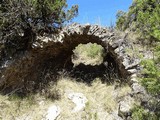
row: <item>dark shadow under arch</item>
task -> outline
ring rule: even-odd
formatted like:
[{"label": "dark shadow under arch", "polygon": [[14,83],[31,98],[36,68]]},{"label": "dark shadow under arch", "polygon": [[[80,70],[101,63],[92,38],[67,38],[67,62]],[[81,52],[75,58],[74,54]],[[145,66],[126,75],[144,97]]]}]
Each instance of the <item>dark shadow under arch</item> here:
[{"label": "dark shadow under arch", "polygon": [[[121,73],[125,72],[123,67],[123,72],[121,72],[121,66],[117,60],[116,55],[112,53],[114,53],[114,49],[113,49],[104,42],[98,37],[93,35],[81,35],[74,33],[76,34],[70,35],[66,35],[64,38],[63,43],[57,42],[58,43],[53,42],[47,43],[50,44],[42,49],[41,48],[33,49],[27,57],[20,60],[15,64],[14,64],[10,67],[14,68],[16,65],[16,71],[15,71],[11,69],[6,69],[9,71],[5,71],[5,76],[6,78],[5,83],[1,84],[0,89],[4,91],[1,92],[7,93],[19,87],[21,87],[21,88],[18,92],[20,93],[35,92],[45,88],[51,80],[56,82],[56,81],[63,71],[64,71],[71,77],[75,78],[79,81],[82,81],[87,83],[91,83],[92,80],[97,77],[102,78],[103,82],[107,82],[111,83],[114,82],[114,78],[117,79],[122,79],[122,83],[126,76],[125,76]],[[104,58],[104,62],[108,62],[108,67],[106,67],[104,63],[98,66],[86,66],[82,64],[81,64],[75,68],[74,69],[73,64],[71,61],[71,57],[73,53],[73,49],[81,43],[81,44],[85,44],[89,43],[89,42],[98,44],[105,48],[105,49],[107,53],[106,57]],[[10,76],[7,76],[9,72],[10,74],[11,72]],[[6,83],[10,83],[8,85],[4,84]],[[15,76],[13,77],[9,77],[11,76]]]}]

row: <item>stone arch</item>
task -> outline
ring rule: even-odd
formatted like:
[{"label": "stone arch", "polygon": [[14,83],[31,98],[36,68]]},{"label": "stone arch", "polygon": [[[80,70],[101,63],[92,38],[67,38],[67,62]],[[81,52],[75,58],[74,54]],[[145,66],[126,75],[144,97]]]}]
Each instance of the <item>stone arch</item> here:
[{"label": "stone arch", "polygon": [[[47,68],[56,70],[60,68],[63,68],[65,64],[68,64],[67,61],[68,60],[70,61],[70,56],[72,55],[72,51],[78,44],[83,43],[88,43],[90,42],[99,44],[104,47],[108,55],[106,58],[108,62],[113,61],[114,61],[117,66],[120,73],[121,77],[126,78],[130,75],[137,72],[137,68],[139,61],[136,61],[130,56],[125,52],[125,48],[131,48],[131,46],[126,41],[124,36],[120,36],[113,31],[114,30],[110,30],[107,28],[101,27],[97,25],[82,25],[74,23],[64,28],[60,31],[58,35],[44,35],[43,37],[39,36],[37,36],[37,40],[32,44],[32,50],[28,51],[22,56],[14,60],[14,62],[3,71],[3,76],[1,76],[1,81],[0,88],[5,88],[4,90],[9,88],[11,89],[15,89],[20,86],[23,88],[28,89],[33,89],[37,88],[36,81],[46,83],[51,79],[47,72]],[[31,84],[35,84],[33,88],[29,88],[33,85]],[[44,74],[42,74],[41,74],[43,70]],[[43,75],[43,79],[41,79],[42,75]],[[53,62],[53,61],[57,61],[58,62]],[[68,63],[71,64],[70,62]]]},{"label": "stone arch", "polygon": [[[42,44],[37,45],[33,45],[36,47],[33,49],[37,49],[41,47],[39,46],[43,46],[43,48],[42,48],[46,55],[47,54],[51,53],[53,54],[61,52],[67,53],[68,52],[72,52],[73,49],[81,43],[84,44],[91,42],[92,43],[96,43],[104,47],[106,51],[107,52],[108,52],[112,60],[116,60],[115,61],[118,66],[118,68],[120,71],[121,76],[125,78],[131,74],[137,72],[137,67],[139,63],[139,60],[133,58],[128,54],[125,51],[126,48],[128,48],[132,49],[132,47],[127,41],[125,38],[127,37],[125,36],[121,36],[117,34],[116,33],[115,31],[107,28],[96,25],[82,25],[75,23],[66,27],[56,36],[52,36],[38,37],[37,41]],[[45,50],[46,49],[55,49],[55,52],[53,52]]]}]

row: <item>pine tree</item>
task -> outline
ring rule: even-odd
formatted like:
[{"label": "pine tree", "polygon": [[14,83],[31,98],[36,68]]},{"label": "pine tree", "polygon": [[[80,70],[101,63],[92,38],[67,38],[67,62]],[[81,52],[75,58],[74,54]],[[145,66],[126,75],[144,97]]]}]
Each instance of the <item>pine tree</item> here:
[{"label": "pine tree", "polygon": [[[154,40],[156,41],[160,41],[160,0],[134,0],[128,12],[121,14],[118,13],[119,15],[117,19],[117,27],[118,29],[123,28],[123,30],[124,30],[128,28],[135,30],[139,33],[141,33],[142,37],[147,38],[152,41]],[[132,27],[132,28],[129,27],[133,26]]]},{"label": "pine tree", "polygon": [[[31,45],[32,41],[34,41],[36,35],[43,35],[43,33],[45,33],[49,34],[54,33],[59,29],[66,23],[72,20],[78,13],[78,6],[76,5],[71,7],[71,9],[67,9],[67,5],[66,0],[1,0],[0,3],[0,47],[5,49],[9,49],[9,50],[13,52],[15,50],[20,49],[28,49]],[[12,48],[14,48],[14,50],[10,50]]]}]

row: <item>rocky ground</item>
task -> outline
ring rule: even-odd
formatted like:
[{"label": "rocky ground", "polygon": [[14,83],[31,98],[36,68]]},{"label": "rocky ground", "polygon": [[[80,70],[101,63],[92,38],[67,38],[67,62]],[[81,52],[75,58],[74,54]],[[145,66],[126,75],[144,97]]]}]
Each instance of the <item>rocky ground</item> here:
[{"label": "rocky ground", "polygon": [[[0,103],[1,108],[0,115],[1,120],[13,120],[11,119],[20,120],[51,120],[55,119],[62,120],[96,120],[94,119],[101,120],[122,120],[130,117],[130,111],[134,104],[139,104],[137,100],[134,99],[133,94],[136,94],[138,92],[143,92],[143,89],[139,86],[133,86],[132,88],[126,84],[119,87],[118,88],[116,83],[111,85],[105,84],[98,78],[94,80],[90,86],[85,83],[81,82],[77,82],[73,79],[65,77],[61,77],[58,81],[57,85],[50,83],[50,86],[48,87],[48,91],[45,95],[39,94],[29,96],[25,98],[20,98],[17,96],[2,96],[1,94]],[[137,87],[136,91],[133,90]]]}]

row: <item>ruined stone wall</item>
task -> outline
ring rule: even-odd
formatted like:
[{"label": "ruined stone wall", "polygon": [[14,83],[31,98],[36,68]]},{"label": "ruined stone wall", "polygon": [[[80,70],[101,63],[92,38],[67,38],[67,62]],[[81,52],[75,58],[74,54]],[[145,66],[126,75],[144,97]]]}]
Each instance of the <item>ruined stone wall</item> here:
[{"label": "ruined stone wall", "polygon": [[137,73],[136,68],[139,62],[139,60],[128,55],[125,51],[127,48],[132,49],[132,46],[127,42],[126,37],[127,36],[121,36],[117,34],[116,33],[115,31],[107,28],[96,25],[82,25],[74,23],[74,24],[71,25],[66,27],[56,36],[51,36],[37,37],[37,42],[34,43],[33,46],[36,51],[39,51],[39,49],[42,49],[41,53],[42,52],[46,54],[54,54],[52,55],[58,54],[61,52],[68,52],[72,52],[73,49],[81,43],[85,44],[90,42],[92,43],[96,43],[101,45],[105,48],[106,52],[110,53],[111,55],[117,63],[119,67],[121,73],[123,77],[133,73]]},{"label": "ruined stone wall", "polygon": [[[46,69],[53,69],[57,70],[55,66],[60,66],[63,68],[67,63],[71,65],[71,63],[67,61],[71,61],[71,55],[73,54],[72,50],[81,43],[85,44],[90,42],[92,43],[96,43],[103,46],[105,50],[112,58],[118,66],[118,71],[119,69],[120,74],[123,78],[127,78],[130,75],[137,72],[137,67],[139,63],[139,60],[135,59],[128,55],[125,51],[126,48],[130,48],[131,50],[132,46],[126,41],[125,36],[122,36],[118,35],[115,31],[107,28],[96,25],[82,25],[74,23],[62,29],[59,34],[55,35],[44,35],[43,37],[39,36],[38,35],[36,41],[32,44],[32,48],[30,51],[26,51],[22,56],[16,59],[8,66],[3,70],[0,82],[0,88],[8,88],[15,89],[21,86],[22,88],[28,86],[32,86],[29,84],[35,84],[36,87],[36,81],[42,82],[44,83],[52,79],[53,78],[46,77],[49,76]],[[25,88],[28,89],[32,89],[30,88]]]}]

